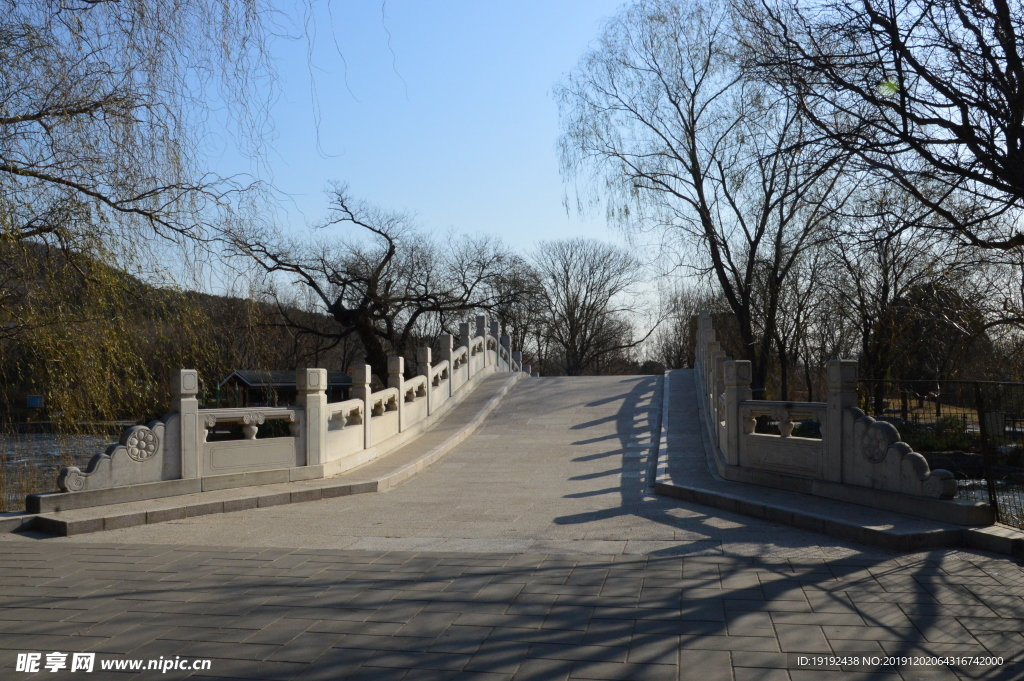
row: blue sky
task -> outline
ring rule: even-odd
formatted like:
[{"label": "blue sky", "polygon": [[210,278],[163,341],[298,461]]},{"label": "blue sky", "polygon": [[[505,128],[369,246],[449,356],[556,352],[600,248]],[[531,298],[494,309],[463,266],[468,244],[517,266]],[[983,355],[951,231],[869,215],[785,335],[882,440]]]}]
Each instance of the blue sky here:
[{"label": "blue sky", "polygon": [[[620,242],[618,234],[607,227],[602,213],[582,217],[562,206],[566,188],[559,173],[555,143],[560,130],[551,88],[576,62],[599,33],[602,20],[616,11],[618,0],[519,0],[515,2],[403,0],[336,2],[316,5],[311,73],[306,41],[275,41],[273,52],[281,77],[282,95],[272,109],[277,136],[267,163],[274,185],[290,197],[283,219],[293,230],[321,217],[327,204],[322,189],[332,180],[348,183],[354,195],[384,207],[413,211],[427,229],[490,233],[525,251],[539,240],[584,235]],[[295,17],[297,7],[281,5]],[[311,83],[315,86],[318,103],[314,106]]]}]

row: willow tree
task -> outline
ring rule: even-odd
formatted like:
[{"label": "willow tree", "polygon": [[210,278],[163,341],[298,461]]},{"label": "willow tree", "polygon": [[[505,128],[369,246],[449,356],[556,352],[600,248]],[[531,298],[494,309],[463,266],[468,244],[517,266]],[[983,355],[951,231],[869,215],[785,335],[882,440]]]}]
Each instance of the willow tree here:
[{"label": "willow tree", "polygon": [[0,234],[13,239],[51,239],[62,242],[98,236],[113,237],[134,241],[160,237],[204,238],[231,213],[247,187],[209,173],[201,147],[213,117],[229,124],[251,152],[262,144],[271,73],[264,48],[268,10],[262,0],[0,0]]},{"label": "willow tree", "polygon": [[[259,155],[266,136],[268,100],[273,94],[273,74],[265,51],[271,8],[265,0],[0,0],[0,258],[4,263],[0,287],[0,335],[5,385],[35,385],[54,396],[52,414],[67,420],[111,419],[140,404],[140,387],[154,382],[147,368],[154,354],[137,340],[148,334],[147,323],[164,303],[153,296],[154,289],[139,284],[176,279],[178,274],[165,264],[163,247],[203,247],[241,217],[252,217],[263,196],[260,185],[212,174],[206,166],[212,130],[226,128],[244,154]],[[180,310],[184,321],[202,318]]]},{"label": "willow tree", "polygon": [[[683,263],[711,276],[738,322],[746,357],[753,363],[755,393],[760,394],[765,385],[784,285],[803,252],[818,242],[844,192],[837,190],[842,162],[835,156],[809,146],[808,124],[797,107],[780,92],[743,74],[733,18],[722,4],[702,1],[641,0],[624,8],[608,24],[595,46],[556,90],[563,131],[560,144],[563,171],[567,178],[589,180],[597,195],[609,202],[609,214],[622,218],[627,227],[661,229],[682,242]],[[789,153],[794,146],[804,146],[804,153]]]}]

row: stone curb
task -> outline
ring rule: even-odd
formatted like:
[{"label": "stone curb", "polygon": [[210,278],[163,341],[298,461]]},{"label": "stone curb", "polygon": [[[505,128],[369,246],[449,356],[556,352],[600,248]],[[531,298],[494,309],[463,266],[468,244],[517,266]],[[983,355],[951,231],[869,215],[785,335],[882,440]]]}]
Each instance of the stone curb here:
[{"label": "stone curb", "polygon": [[5,532],[34,530],[59,536],[70,536],[207,515],[296,503],[367,493],[381,492],[414,476],[444,456],[474,433],[507,393],[525,375],[518,371],[510,377],[469,422],[446,440],[414,461],[381,478],[340,484],[331,484],[329,478],[316,486],[293,483],[262,486],[258,488],[238,488],[202,493],[210,495],[225,495],[221,500],[196,501],[186,504],[174,504],[174,496],[151,500],[158,508],[137,511],[104,513],[102,507],[69,512],[83,517],[67,517],[66,513],[33,514],[19,513],[0,518],[0,530]]},{"label": "stone curb", "polygon": [[[968,547],[1024,558],[1024,532],[1007,526],[995,526],[979,528],[949,526],[941,523],[933,530],[905,532],[853,523],[834,516],[813,513],[780,505],[751,500],[742,494],[744,483],[730,483],[736,485],[737,493],[728,493],[673,481],[668,472],[666,451],[669,398],[669,377],[666,371],[663,384],[662,433],[656,454],[659,458],[654,490],[658,494],[824,534],[834,537],[896,551],[912,552],[931,548]],[[710,441],[706,432],[705,420],[700,418],[701,435],[706,457],[710,457]],[[709,463],[709,473],[718,480],[728,483],[717,476]]]},{"label": "stone curb", "polygon": [[958,546],[963,543],[963,530],[939,528],[931,531],[903,533],[845,522],[830,516],[813,514],[776,505],[751,501],[743,496],[723,493],[679,484],[659,481],[654,485],[656,493],[721,509],[824,534],[828,536],[898,551],[908,552],[931,548]]}]

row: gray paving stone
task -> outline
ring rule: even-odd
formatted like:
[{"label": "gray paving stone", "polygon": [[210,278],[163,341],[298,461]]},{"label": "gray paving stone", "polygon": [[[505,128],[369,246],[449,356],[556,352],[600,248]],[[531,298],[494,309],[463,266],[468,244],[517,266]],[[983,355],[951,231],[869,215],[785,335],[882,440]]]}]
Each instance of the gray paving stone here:
[{"label": "gray paving stone", "polygon": [[480,644],[472,654],[464,669],[468,671],[476,671],[496,673],[514,674],[526,658],[532,644],[508,640],[488,639]]},{"label": "gray paving stone", "polygon": [[[634,480],[598,475],[623,462],[637,401],[654,398],[654,378],[567,379],[574,388],[551,393],[543,380],[521,383],[475,436],[425,472],[384,494],[341,497],[305,504],[259,508],[70,538],[0,537],[0,679],[18,651],[95,649],[108,656],[185,654],[215,659],[209,678],[388,679],[546,679],[588,678],[771,679],[787,671],[787,650],[986,655],[1001,647],[1024,647],[1024,569],[1008,559],[944,548],[917,555],[885,552],[705,507],[652,497]],[[683,546],[697,534],[717,546],[716,555],[626,555],[627,543],[655,545],[668,528]],[[828,671],[788,670],[791,679],[830,678]],[[363,539],[375,550],[344,549]],[[588,553],[600,546],[615,547],[616,554]],[[845,671],[837,679],[875,678]],[[390,537],[404,542],[373,543]]]},{"label": "gray paving stone", "polygon": [[536,643],[531,645],[528,653],[528,657],[535,657],[566,660],[585,660],[619,662],[625,662],[628,649],[620,647],[576,645],[569,645],[549,643]]},{"label": "gray paving stone", "polygon": [[332,648],[324,652],[293,677],[293,681],[335,681],[346,678],[357,671],[364,661],[371,657],[376,651]]},{"label": "gray paving stone", "polygon": [[400,637],[364,634],[350,634],[343,637],[334,647],[341,648],[352,648],[365,650],[404,651],[426,651],[434,642],[435,638]]},{"label": "gray paving stone", "polygon": [[403,668],[395,668],[391,669],[376,667],[361,667],[344,679],[347,681],[399,681],[405,678],[410,670]]},{"label": "gray paving stone", "polygon": [[205,678],[210,679],[223,678],[244,680],[255,679],[269,681],[287,681],[295,676],[302,669],[303,665],[294,663],[271,661],[255,661],[231,659],[215,661],[210,670],[203,671],[201,676],[193,675],[187,678],[199,681]]},{"label": "gray paving stone", "polygon": [[314,621],[305,619],[282,618],[253,633],[245,639],[246,643],[279,645],[279,646],[287,644],[301,634],[307,631]]},{"label": "gray paving stone", "polygon": [[759,669],[744,667],[738,667],[734,669],[734,675],[735,681],[790,681],[790,676],[788,670],[782,669]]},{"label": "gray paving stone", "polygon": [[769,612],[747,611],[741,612],[731,612],[727,618],[727,631],[729,635],[760,636],[774,637],[776,635],[772,624],[773,617]]},{"label": "gray paving stone", "polygon": [[731,653],[731,660],[734,668],[749,667],[767,669],[787,669],[789,665],[789,655],[785,653],[777,653],[753,651],[745,651],[733,650]]},{"label": "gray paving stone", "polygon": [[680,640],[681,648],[685,650],[709,650],[728,651],[733,650],[767,652],[780,652],[779,642],[775,638],[763,637],[715,635],[681,635]]},{"label": "gray paving stone", "polygon": [[733,681],[733,674],[730,655],[727,650],[714,650],[692,649],[685,647],[680,650],[679,661],[679,681]]},{"label": "gray paving stone", "polygon": [[569,678],[592,679],[599,679],[613,681],[675,681],[678,675],[678,669],[674,662],[670,664],[645,664],[579,661],[574,664]]},{"label": "gray paving stone", "polygon": [[307,632],[297,636],[267,658],[269,660],[289,662],[311,663],[319,657],[341,639],[341,634],[311,633]]},{"label": "gray paving stone", "polygon": [[488,638],[496,640],[504,640],[537,643],[553,643],[569,645],[583,644],[584,634],[583,630],[555,630],[535,628],[507,627],[494,627]]},{"label": "gray paving stone", "polygon": [[454,625],[447,628],[445,632],[436,638],[432,645],[428,648],[428,652],[439,652],[473,654],[479,649],[481,645],[491,634],[493,630],[491,627],[481,627],[459,626]]},{"label": "gray paving stone", "polygon": [[370,658],[364,663],[364,667],[377,667],[419,670],[462,670],[470,660],[470,656],[462,654],[392,651],[379,652]]},{"label": "gray paving stone", "polygon": [[830,653],[832,649],[819,626],[809,625],[783,624],[776,624],[775,627],[782,652],[807,653]]},{"label": "gray paving stone", "polygon": [[628,663],[663,665],[673,665],[677,664],[678,651],[680,647],[680,640],[678,636],[659,634],[638,634],[633,636],[630,642],[627,657]]},{"label": "gray paving stone", "polygon": [[572,661],[532,658],[527,658],[522,663],[513,677],[513,681],[564,681],[568,679],[574,665]]}]

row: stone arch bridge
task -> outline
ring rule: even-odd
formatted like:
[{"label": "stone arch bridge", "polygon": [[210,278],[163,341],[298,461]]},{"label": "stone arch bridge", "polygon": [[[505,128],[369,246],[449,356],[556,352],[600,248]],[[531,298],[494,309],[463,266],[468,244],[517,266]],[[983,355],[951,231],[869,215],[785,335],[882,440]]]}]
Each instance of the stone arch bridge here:
[{"label": "stone arch bridge", "polygon": [[[866,420],[849,401],[850,363],[837,363],[828,403],[753,403],[745,393],[745,364],[723,357],[703,320],[696,368],[658,376],[542,377],[530,375],[507,342],[482,321],[443,341],[440,358],[421,350],[418,375],[410,379],[396,360],[386,390],[370,393],[368,373],[356,371],[354,400],[331,404],[322,396],[320,370],[299,371],[300,405],[240,412],[199,410],[188,371],[180,373],[172,417],[132,430],[85,469],[62,472],[64,491],[32,497],[25,513],[6,516],[0,547],[0,678],[50,678],[44,663],[93,653],[97,678],[122,678],[99,665],[164,659],[210,660],[209,670],[172,669],[160,678],[350,679],[615,679],[1022,678],[1024,669],[1013,662],[1024,648],[1024,570],[1012,555],[1020,540],[1007,528],[993,527],[983,508],[948,498],[956,487],[943,472],[924,470],[894,432]],[[931,666],[873,664],[886,655],[949,658]],[[791,424],[807,417],[821,422],[822,438],[794,437]],[[857,664],[816,667],[801,657],[858,655]],[[778,434],[757,433],[748,423],[763,413],[778,425]],[[275,420],[288,424],[272,438],[260,437],[260,429]]]}]

